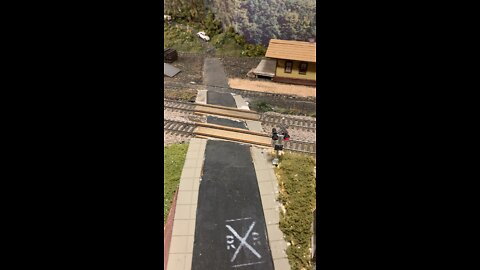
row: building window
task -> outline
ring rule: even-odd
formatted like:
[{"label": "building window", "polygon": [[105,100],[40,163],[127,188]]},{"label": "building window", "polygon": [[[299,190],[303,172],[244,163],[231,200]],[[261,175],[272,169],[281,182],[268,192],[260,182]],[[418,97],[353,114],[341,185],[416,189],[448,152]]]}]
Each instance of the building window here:
[{"label": "building window", "polygon": [[285,73],[290,73],[292,72],[292,68],[293,64],[292,61],[286,61],[285,64]]},{"label": "building window", "polygon": [[299,74],[305,75],[307,71],[308,67],[308,64],[305,62],[301,62],[299,66]]}]

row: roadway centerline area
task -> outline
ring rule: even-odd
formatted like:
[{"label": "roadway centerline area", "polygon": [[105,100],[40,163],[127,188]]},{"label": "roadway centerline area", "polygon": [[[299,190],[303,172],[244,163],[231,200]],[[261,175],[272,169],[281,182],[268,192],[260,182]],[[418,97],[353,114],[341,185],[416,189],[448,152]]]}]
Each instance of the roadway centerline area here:
[{"label": "roadway centerline area", "polygon": [[229,269],[274,270],[273,261],[268,239],[266,224],[255,170],[249,146],[230,142],[209,140],[206,146],[203,173],[199,188],[194,241],[192,259],[192,270],[219,269]]},{"label": "roadway centerline area", "polygon": [[213,124],[226,126],[243,129],[247,129],[245,122],[241,121],[236,121],[229,119],[216,117],[214,116],[207,116],[207,123]]}]

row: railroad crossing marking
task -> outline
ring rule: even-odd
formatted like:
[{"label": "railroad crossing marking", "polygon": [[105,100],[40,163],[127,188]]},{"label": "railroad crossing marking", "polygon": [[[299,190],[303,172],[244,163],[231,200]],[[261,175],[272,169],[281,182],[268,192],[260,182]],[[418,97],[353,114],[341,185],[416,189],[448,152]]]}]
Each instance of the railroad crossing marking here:
[{"label": "railroad crossing marking", "polygon": [[[238,254],[243,246],[244,246],[250,250],[257,258],[261,259],[262,257],[250,244],[246,242],[246,240],[250,235],[256,223],[254,220],[243,238],[229,225],[226,225],[226,227],[233,235],[234,236],[228,235],[227,236],[227,251],[231,248],[235,249],[234,243],[235,239],[232,237],[235,236],[240,242],[240,244],[236,250],[230,262],[234,262]],[[255,245],[258,241],[258,235],[260,235],[256,232],[253,232],[254,240],[254,241],[257,241],[251,244]]]}]

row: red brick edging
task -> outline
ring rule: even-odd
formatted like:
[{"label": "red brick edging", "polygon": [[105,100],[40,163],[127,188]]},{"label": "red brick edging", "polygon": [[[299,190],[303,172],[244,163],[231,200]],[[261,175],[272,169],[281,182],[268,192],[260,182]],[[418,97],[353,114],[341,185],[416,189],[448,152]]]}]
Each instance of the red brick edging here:
[{"label": "red brick edging", "polygon": [[164,227],[164,270],[167,270],[167,266],[168,260],[169,250],[172,236],[173,224],[175,212],[176,204],[178,189],[177,189],[174,194],[172,203],[166,223]]}]

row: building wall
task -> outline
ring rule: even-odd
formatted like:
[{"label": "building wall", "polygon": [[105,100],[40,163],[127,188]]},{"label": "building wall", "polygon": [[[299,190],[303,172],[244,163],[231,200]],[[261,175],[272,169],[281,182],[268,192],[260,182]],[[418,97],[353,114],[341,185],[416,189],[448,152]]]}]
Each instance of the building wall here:
[{"label": "building wall", "polygon": [[316,63],[313,63],[309,62],[307,67],[307,71],[305,75],[301,74],[299,74],[299,67],[300,61],[292,61],[293,63],[292,69],[292,73],[286,73],[284,72],[285,68],[285,63],[287,60],[278,59],[277,62],[276,72],[275,76],[277,77],[292,78],[296,79],[315,80],[316,82]]}]

